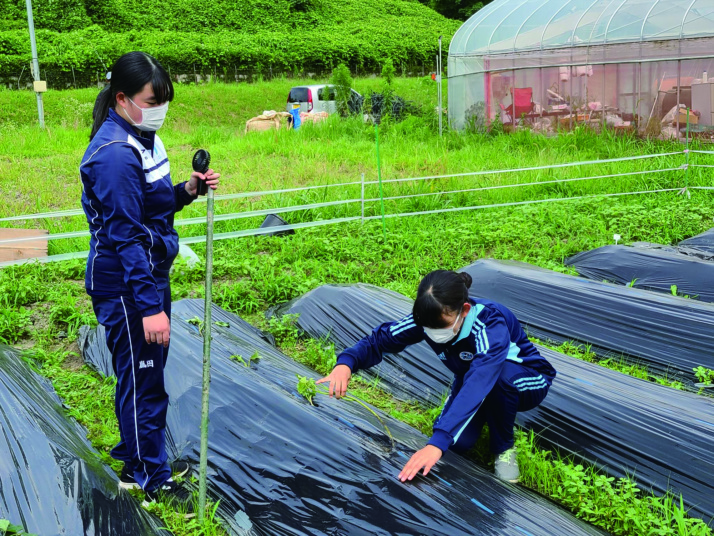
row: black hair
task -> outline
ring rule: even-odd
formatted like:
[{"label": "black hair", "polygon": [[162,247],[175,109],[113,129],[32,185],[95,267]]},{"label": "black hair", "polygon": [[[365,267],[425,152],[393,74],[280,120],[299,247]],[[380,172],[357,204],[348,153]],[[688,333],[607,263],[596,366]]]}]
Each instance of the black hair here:
[{"label": "black hair", "polygon": [[464,303],[468,303],[468,290],[473,282],[470,274],[443,270],[436,270],[424,277],[419,286],[416,300],[413,307],[413,319],[417,325],[436,329],[446,327],[442,315],[446,313],[459,313]]},{"label": "black hair", "polygon": [[122,55],[112,67],[109,82],[102,90],[97,97],[93,111],[93,123],[90,140],[95,136],[97,132],[108,116],[109,109],[116,105],[116,95],[120,92],[131,98],[142,90],[147,83],[151,83],[157,103],[161,104],[173,100],[174,90],[169,74],[155,58],[145,52],[135,51]]}]

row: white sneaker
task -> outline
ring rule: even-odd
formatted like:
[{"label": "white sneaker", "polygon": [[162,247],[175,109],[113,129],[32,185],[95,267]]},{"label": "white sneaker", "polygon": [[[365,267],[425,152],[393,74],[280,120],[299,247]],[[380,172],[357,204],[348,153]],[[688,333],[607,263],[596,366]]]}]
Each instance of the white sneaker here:
[{"label": "white sneaker", "polygon": [[513,483],[518,483],[520,475],[517,459],[517,451],[516,447],[512,447],[512,448],[498,455],[495,461],[495,474],[497,478]]}]

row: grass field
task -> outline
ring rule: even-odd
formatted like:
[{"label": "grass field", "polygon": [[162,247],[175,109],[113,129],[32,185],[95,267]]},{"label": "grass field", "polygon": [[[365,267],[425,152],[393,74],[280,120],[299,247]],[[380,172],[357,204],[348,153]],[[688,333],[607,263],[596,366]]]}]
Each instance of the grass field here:
[{"label": "grass field", "polygon": [[[563,258],[580,251],[612,243],[613,234],[620,234],[625,242],[646,241],[670,244],[712,227],[712,193],[694,190],[690,198],[673,192],[617,197],[603,197],[388,219],[385,240],[380,221],[356,222],[300,230],[291,238],[253,237],[217,242],[213,297],[217,304],[276,334],[283,351],[323,373],[333,353],[295,338],[288,328],[267,324],[262,314],[267,308],[326,283],[372,283],[414,297],[420,277],[436,268],[458,269],[482,257],[521,260],[564,272]],[[294,131],[243,134],[245,120],[267,109],[283,109],[289,88],[300,81],[280,80],[246,85],[180,86],[161,135],[169,151],[175,183],[188,177],[192,153],[199,147],[210,149],[216,169],[223,174],[221,194],[360,181],[363,172],[367,181],[377,180],[374,129],[359,119],[332,119],[325,124]],[[77,357],[76,336],[80,325],[97,323],[83,289],[84,261],[7,268],[0,271],[0,341],[32,350],[39,359],[39,370],[51,379],[73,415],[88,428],[90,440],[109,464],[108,450],[117,440],[112,401],[113,384],[90,371]],[[550,139],[526,131],[496,136],[447,132],[442,139],[435,132],[435,87],[430,79],[396,79],[395,92],[422,105],[428,114],[396,123],[386,120],[380,131],[382,170],[384,180],[606,159],[682,151],[681,145],[591,132],[582,128]],[[77,169],[87,143],[95,89],[46,93],[45,98],[47,129],[41,132],[35,125],[34,93],[0,91],[0,217],[78,208],[81,189]],[[385,184],[385,196],[442,192],[449,190],[635,172],[647,173],[624,177],[387,201],[387,214],[436,209],[699,185],[711,186],[710,174],[699,169],[657,172],[684,164],[683,154],[648,160],[608,163],[559,169]],[[565,460],[538,450],[537,441],[523,434],[519,440],[526,484],[571,508],[575,513],[617,534],[711,534],[700,521],[682,518],[676,502],[659,500]],[[217,202],[218,213],[360,198],[359,185]],[[365,383],[355,391],[374,405],[428,433],[438,408],[407,407]],[[203,296],[203,270],[178,261],[172,281],[173,299]],[[359,215],[359,202],[284,215],[292,223]],[[18,222],[56,232],[87,230],[84,216]],[[50,254],[87,250],[87,238],[51,241]],[[258,227],[262,217],[217,223],[216,233]],[[382,87],[381,79],[357,79],[354,87],[362,93]],[[206,230],[203,225],[180,226],[180,236],[200,236]],[[205,203],[187,208],[180,217],[205,216]],[[567,484],[588,492],[577,501],[561,490]],[[175,534],[204,534],[200,528],[178,527]],[[378,201],[367,204],[366,215],[380,214]],[[693,155],[694,161],[711,164],[709,156]],[[378,197],[377,186],[370,186],[366,197]],[[623,520],[614,521],[613,510],[625,512]],[[192,248],[202,256],[201,245]]]}]

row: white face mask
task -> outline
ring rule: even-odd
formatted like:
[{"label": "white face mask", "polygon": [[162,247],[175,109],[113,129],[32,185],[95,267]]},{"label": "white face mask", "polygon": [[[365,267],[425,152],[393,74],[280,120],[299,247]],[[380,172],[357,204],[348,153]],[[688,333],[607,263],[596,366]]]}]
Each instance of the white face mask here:
[{"label": "white face mask", "polygon": [[425,327],[423,328],[427,336],[433,341],[440,344],[444,344],[448,342],[456,336],[454,329],[460,318],[461,314],[460,311],[454,322],[450,327],[444,328],[429,328]]},{"label": "white face mask", "polygon": [[149,132],[156,131],[163,125],[168,109],[168,102],[161,105],[147,108],[140,108],[132,99],[127,97],[133,105],[141,110],[142,118],[139,123],[134,123],[127,112],[127,116],[133,125],[142,131]]}]

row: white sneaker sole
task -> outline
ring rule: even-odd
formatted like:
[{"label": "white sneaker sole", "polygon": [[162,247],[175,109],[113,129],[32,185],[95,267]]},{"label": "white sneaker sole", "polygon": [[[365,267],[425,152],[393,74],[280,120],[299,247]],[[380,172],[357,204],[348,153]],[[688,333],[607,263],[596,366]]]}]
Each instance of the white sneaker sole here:
[{"label": "white sneaker sole", "polygon": [[[140,485],[136,482],[128,483],[120,481],[119,484],[119,488],[126,490],[137,490],[141,489]],[[173,474],[172,477],[182,477],[188,473],[189,468],[186,468],[185,470],[179,473]]]}]

